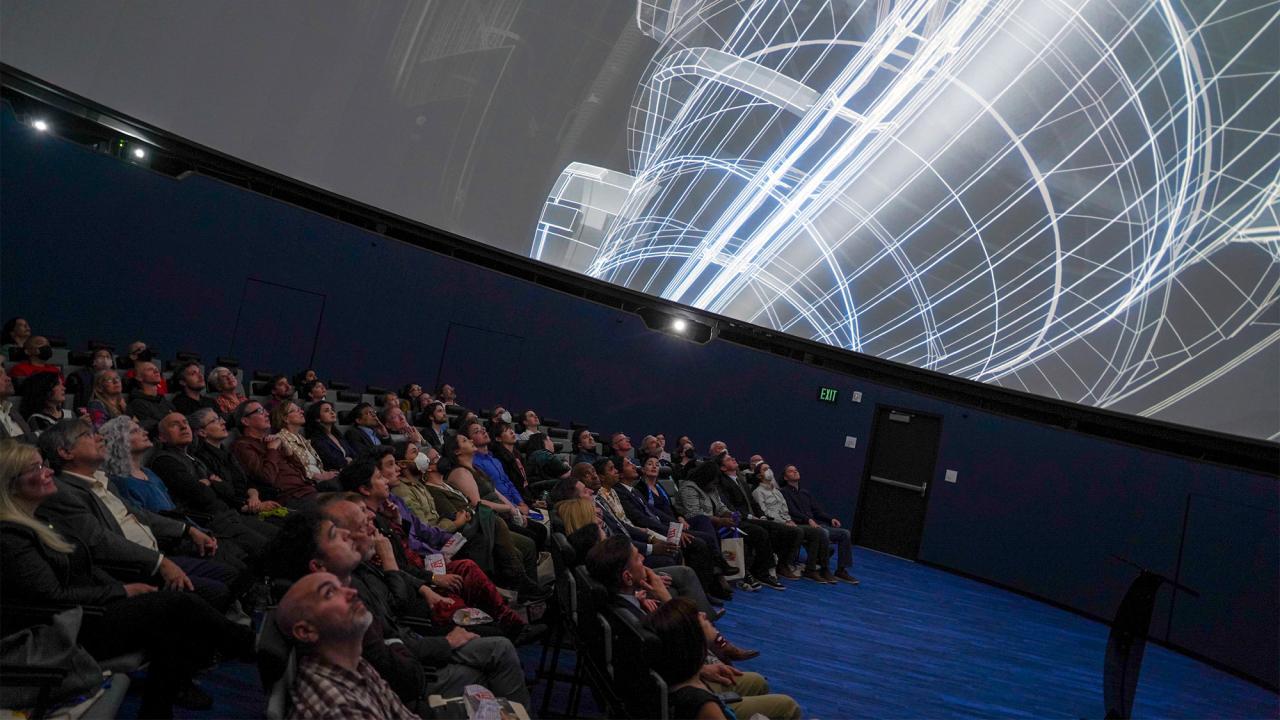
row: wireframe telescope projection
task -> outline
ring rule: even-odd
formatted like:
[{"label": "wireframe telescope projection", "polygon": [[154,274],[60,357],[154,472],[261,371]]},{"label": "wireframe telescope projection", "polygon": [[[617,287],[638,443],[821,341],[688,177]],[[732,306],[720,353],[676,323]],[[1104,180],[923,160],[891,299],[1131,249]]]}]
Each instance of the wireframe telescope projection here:
[{"label": "wireframe telescope projection", "polygon": [[[1280,6],[1266,1],[1059,0],[639,0],[635,19],[657,48],[633,99],[628,125],[629,169],[570,164],[551,189],[533,239],[531,256],[638,290],[848,349],[1031,392],[1150,416],[1182,418],[1240,367],[1280,357],[1280,85]],[[1236,433],[1280,438],[1280,372],[1248,394],[1265,427],[1231,428]]]}]

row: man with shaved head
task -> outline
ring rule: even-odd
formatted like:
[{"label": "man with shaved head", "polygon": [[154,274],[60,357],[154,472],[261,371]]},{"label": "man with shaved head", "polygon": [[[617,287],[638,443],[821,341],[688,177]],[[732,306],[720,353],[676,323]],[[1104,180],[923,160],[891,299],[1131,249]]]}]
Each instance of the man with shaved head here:
[{"label": "man with shaved head", "polygon": [[318,572],[301,577],[288,591],[278,606],[276,621],[278,628],[302,650],[292,691],[293,712],[290,717],[309,718],[350,718],[354,717],[413,718],[419,717],[406,707],[370,663],[362,657],[363,639],[374,618],[353,588],[344,585],[332,573]]}]

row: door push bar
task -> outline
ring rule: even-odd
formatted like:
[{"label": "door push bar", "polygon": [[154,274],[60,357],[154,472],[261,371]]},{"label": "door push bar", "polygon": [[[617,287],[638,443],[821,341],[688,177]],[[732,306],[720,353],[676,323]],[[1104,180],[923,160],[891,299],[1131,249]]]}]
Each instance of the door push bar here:
[{"label": "door push bar", "polygon": [[871,475],[870,479],[875,482],[920,493],[921,497],[925,497],[928,483],[924,483],[918,486],[886,478]]}]

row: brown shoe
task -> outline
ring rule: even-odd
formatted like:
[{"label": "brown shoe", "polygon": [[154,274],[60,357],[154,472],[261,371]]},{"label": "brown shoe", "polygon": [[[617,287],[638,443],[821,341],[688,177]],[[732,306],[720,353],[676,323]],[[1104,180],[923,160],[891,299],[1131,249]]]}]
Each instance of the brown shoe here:
[{"label": "brown shoe", "polygon": [[847,569],[841,568],[837,570],[834,576],[837,579],[848,583],[852,585],[857,585],[861,583],[857,578],[848,573]]},{"label": "brown shoe", "polygon": [[821,571],[821,575],[822,581],[828,584],[836,584],[837,581],[834,575],[830,572],[829,568],[824,567]]},{"label": "brown shoe", "polygon": [[744,649],[737,647],[725,639],[723,635],[717,635],[712,646],[712,652],[719,658],[728,663],[749,660],[759,656],[760,652],[756,650]]},{"label": "brown shoe", "polygon": [[823,577],[820,571],[813,569],[806,569],[802,574],[802,578],[824,584],[827,582]]}]

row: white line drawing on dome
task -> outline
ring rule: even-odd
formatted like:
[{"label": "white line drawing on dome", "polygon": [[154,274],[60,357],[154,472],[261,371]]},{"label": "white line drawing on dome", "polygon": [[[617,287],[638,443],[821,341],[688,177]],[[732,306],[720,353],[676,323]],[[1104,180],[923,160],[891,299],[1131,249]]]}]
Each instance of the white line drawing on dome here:
[{"label": "white line drawing on dome", "polygon": [[[614,283],[848,349],[1031,392],[1150,416],[1184,418],[1196,396],[1249,363],[1272,362],[1280,346],[1280,4],[1263,0],[1180,2],[1173,0],[639,0],[636,22],[658,45],[632,102],[627,172],[572,163],[554,185],[536,229],[531,256]],[[1249,426],[1228,431],[1275,439],[1280,433],[1280,384],[1274,371],[1269,385],[1245,395],[1258,404]]]}]

